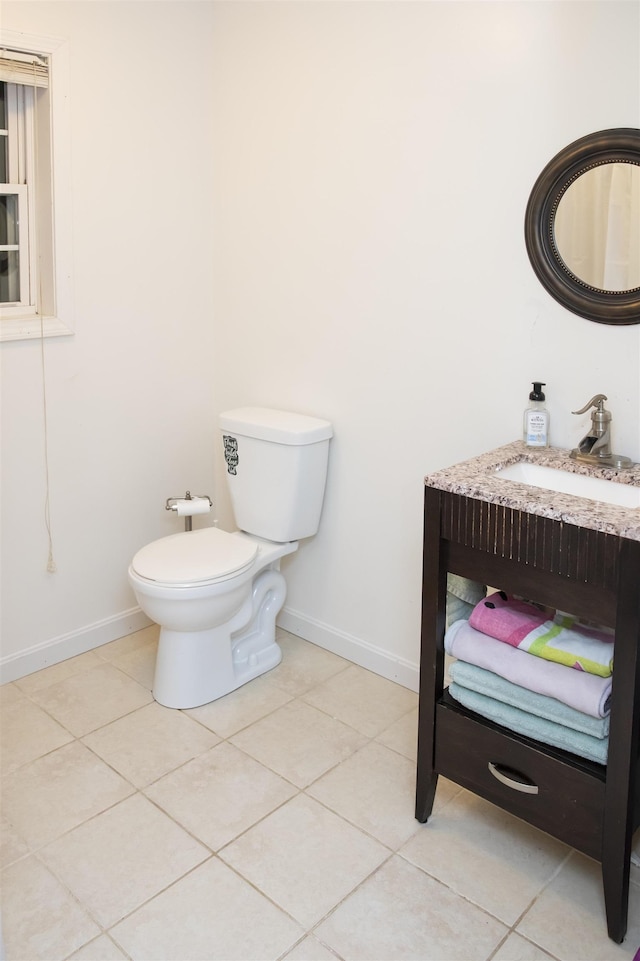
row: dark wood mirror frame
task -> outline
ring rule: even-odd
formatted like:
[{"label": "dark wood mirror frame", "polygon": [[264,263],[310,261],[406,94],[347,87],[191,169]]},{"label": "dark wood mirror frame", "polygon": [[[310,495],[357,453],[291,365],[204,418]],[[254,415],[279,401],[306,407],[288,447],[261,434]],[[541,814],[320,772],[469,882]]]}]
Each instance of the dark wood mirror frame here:
[{"label": "dark wood mirror frame", "polygon": [[525,218],[525,240],[528,254],[534,270],[543,286],[560,303],[575,314],[595,322],[611,325],[640,324],[640,287],[618,292],[597,289],[576,277],[565,264],[556,247],[554,236],[554,224],[557,208],[568,187],[582,174],[601,164],[621,162],[640,165],[640,128],[615,128],[594,133],[577,140],[558,153],[543,170],[533,187],[527,206]]}]

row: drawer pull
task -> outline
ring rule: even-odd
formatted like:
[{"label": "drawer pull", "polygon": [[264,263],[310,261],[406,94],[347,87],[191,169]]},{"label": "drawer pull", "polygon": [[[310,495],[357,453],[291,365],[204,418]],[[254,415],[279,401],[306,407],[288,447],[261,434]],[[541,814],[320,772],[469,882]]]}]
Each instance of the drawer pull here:
[{"label": "drawer pull", "polygon": [[490,772],[498,781],[513,789],[522,793],[533,794],[538,794],[539,789],[537,785],[517,772],[509,768],[505,768],[488,761],[488,768]]}]

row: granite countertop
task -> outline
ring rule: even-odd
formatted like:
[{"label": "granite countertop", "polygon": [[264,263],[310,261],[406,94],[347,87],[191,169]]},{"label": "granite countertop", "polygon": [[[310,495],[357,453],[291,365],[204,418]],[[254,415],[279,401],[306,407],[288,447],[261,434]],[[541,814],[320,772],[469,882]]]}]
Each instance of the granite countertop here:
[{"label": "granite countertop", "polygon": [[574,473],[640,487],[640,463],[625,470],[593,467],[571,459],[568,450],[557,448],[529,448],[521,441],[516,441],[479,456],[427,475],[424,482],[427,486],[565,522],[574,525],[634,540],[640,540],[640,508],[621,507],[590,499],[536,487],[499,477],[495,472],[499,469],[522,461]]}]

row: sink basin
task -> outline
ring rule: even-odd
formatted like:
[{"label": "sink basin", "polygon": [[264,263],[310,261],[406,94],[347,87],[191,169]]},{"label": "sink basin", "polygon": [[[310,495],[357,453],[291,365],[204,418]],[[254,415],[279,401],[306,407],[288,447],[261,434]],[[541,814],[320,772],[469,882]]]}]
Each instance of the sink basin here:
[{"label": "sink basin", "polygon": [[519,462],[504,468],[499,468],[496,472],[497,477],[549,490],[629,508],[640,508],[640,487],[622,484],[600,478],[578,474],[546,466],[524,462]]}]

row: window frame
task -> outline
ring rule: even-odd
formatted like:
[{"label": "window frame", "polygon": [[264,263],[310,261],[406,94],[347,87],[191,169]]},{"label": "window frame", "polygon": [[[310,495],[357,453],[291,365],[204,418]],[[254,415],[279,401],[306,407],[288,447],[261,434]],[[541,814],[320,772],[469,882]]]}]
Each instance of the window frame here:
[{"label": "window frame", "polygon": [[26,171],[36,192],[38,210],[28,199],[29,223],[30,264],[44,264],[40,271],[38,297],[31,297],[36,304],[41,298],[45,308],[40,314],[35,306],[13,305],[0,308],[0,341],[25,340],[43,337],[66,336],[74,333],[71,280],[72,231],[69,84],[69,42],[57,38],[28,35],[14,31],[0,29],[0,45],[13,49],[42,54],[49,59],[49,85],[46,91],[36,89],[35,93],[47,107],[33,115],[38,123],[37,144],[39,157],[38,170]]}]

